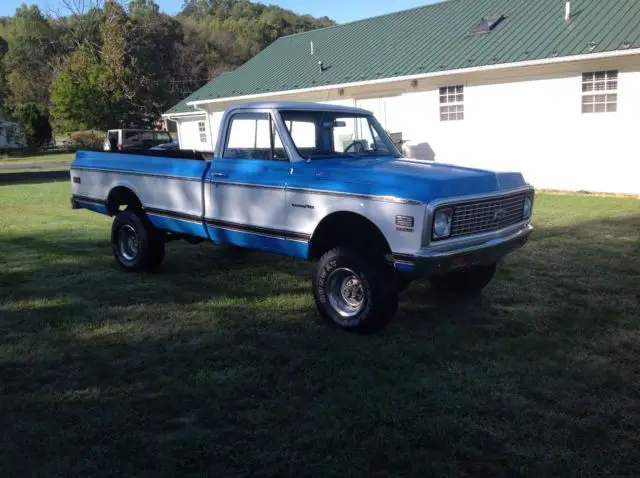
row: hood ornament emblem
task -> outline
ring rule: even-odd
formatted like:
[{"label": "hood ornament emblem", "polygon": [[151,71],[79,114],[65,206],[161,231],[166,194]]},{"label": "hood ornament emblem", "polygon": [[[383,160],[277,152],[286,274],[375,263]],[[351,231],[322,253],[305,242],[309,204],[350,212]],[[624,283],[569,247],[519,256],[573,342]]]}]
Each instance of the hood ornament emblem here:
[{"label": "hood ornament emblem", "polygon": [[499,221],[505,219],[507,215],[507,213],[505,209],[499,209],[495,211],[493,215],[493,220],[495,220]]}]

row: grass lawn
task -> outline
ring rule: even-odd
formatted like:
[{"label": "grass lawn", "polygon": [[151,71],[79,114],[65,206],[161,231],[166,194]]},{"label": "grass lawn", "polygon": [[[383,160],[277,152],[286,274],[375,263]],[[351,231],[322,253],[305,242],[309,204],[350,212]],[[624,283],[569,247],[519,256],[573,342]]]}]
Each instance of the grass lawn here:
[{"label": "grass lawn", "polygon": [[4,159],[0,159],[0,164],[15,165],[17,166],[21,164],[30,163],[59,162],[66,161],[70,163],[75,158],[75,153],[65,153],[63,154],[45,154],[29,156],[17,157],[8,157]]},{"label": "grass lawn", "polygon": [[224,247],[170,243],[166,261],[155,275],[132,275],[119,271],[110,253],[110,218],[70,209],[68,183],[0,186],[0,427],[3,435],[0,462],[3,477],[47,476],[198,476],[318,476],[475,476],[639,476],[640,468],[640,200],[581,196],[537,195],[534,237],[525,248],[503,260],[496,278],[480,298],[446,304],[432,296],[427,283],[415,283],[403,294],[397,320],[380,334],[365,337],[344,333],[320,322],[312,302],[309,264],[257,253],[232,253]]}]

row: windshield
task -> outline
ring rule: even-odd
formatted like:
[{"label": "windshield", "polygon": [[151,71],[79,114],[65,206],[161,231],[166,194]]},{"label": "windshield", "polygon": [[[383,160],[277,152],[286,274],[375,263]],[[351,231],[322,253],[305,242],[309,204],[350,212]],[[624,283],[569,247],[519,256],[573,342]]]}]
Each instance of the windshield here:
[{"label": "windshield", "polygon": [[390,155],[397,157],[401,156],[399,152],[385,131],[372,115],[325,111],[281,111],[280,115],[298,152],[302,157],[310,159],[318,159],[336,157],[364,157]]}]

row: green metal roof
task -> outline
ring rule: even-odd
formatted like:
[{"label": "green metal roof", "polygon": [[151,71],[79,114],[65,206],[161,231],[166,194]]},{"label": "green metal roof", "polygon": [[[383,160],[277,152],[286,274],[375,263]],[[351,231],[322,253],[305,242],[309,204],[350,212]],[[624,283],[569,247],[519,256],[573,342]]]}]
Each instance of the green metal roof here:
[{"label": "green metal roof", "polygon": [[[564,3],[560,0],[449,0],[418,8],[280,38],[239,68],[209,83],[166,113],[186,111],[187,102],[299,89],[483,66],[628,49],[640,47],[640,0],[572,0],[572,19],[567,25],[564,20]],[[472,35],[471,31],[484,18],[493,20],[501,15],[505,17],[489,33]],[[323,62],[324,71],[320,72],[319,61]],[[311,56],[311,41],[315,51]]]}]

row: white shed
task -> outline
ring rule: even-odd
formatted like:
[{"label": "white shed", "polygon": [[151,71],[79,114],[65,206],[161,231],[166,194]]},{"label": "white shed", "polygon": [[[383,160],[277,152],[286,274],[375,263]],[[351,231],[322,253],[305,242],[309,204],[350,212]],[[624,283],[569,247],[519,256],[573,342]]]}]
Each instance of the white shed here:
[{"label": "white shed", "polygon": [[17,122],[0,119],[0,151],[22,148],[26,145],[21,131],[20,124]]}]

